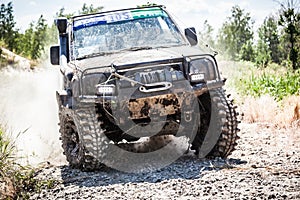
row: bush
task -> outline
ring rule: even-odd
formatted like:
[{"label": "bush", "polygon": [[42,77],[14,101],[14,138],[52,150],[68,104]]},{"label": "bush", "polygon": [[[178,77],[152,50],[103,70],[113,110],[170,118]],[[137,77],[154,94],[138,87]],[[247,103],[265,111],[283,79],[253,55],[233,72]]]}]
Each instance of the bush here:
[{"label": "bush", "polygon": [[240,80],[241,83],[239,89],[244,95],[248,95],[256,97],[259,97],[263,95],[269,95],[273,97],[280,102],[284,97],[294,95],[300,95],[300,71],[291,72],[289,71],[283,74],[275,74],[264,72],[260,75],[257,75],[253,73],[251,74],[250,78]]},{"label": "bush", "polygon": [[18,198],[23,199],[27,199],[30,197],[30,193],[35,191],[39,191],[43,188],[50,188],[54,186],[55,182],[54,180],[40,180],[34,177],[36,174],[35,169],[29,166],[23,166],[17,163],[15,154],[16,150],[15,144],[11,138],[7,137],[4,127],[0,125],[0,195],[1,199],[16,199]]},{"label": "bush", "polygon": [[226,84],[227,89],[233,94],[237,104],[239,104],[241,111],[244,115],[243,120],[251,123],[256,122],[271,123],[278,127],[286,128],[289,127],[300,127],[300,71],[293,71],[291,66],[287,61],[284,66],[273,63],[269,63],[266,68],[257,68],[254,63],[248,62],[234,62],[224,61],[220,63],[220,69],[228,80]]},{"label": "bush", "polygon": [[7,65],[8,62],[6,58],[3,54],[3,52],[2,48],[6,47],[6,45],[4,41],[0,39],[0,69]]}]

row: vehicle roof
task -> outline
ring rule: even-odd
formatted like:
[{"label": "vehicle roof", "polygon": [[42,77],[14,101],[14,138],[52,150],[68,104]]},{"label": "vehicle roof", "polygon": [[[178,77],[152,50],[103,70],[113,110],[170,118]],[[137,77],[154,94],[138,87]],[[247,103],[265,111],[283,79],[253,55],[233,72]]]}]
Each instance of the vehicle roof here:
[{"label": "vehicle roof", "polygon": [[132,10],[142,9],[157,8],[163,9],[167,8],[163,5],[157,5],[153,6],[145,6],[141,7],[129,8],[122,9],[112,10],[100,12],[90,14],[86,14],[78,15],[71,17],[72,20],[75,20],[91,16],[95,15],[95,16],[108,13],[123,11]]}]

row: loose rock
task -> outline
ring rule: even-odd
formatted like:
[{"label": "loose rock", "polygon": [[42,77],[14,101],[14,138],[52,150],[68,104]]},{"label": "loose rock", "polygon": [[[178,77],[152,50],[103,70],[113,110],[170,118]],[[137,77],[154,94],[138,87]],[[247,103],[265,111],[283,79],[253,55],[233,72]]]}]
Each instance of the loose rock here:
[{"label": "loose rock", "polygon": [[133,174],[117,171],[113,169],[105,169],[101,171],[91,172],[82,172],[75,169],[71,169],[67,166],[54,166],[43,170],[39,173],[38,177],[45,179],[56,179],[61,183],[49,190],[44,190],[39,193],[32,194],[30,199],[148,199],[300,199],[300,171],[299,167],[300,157],[300,130],[277,129],[263,124],[242,124],[241,127],[240,139],[238,143],[237,149],[227,160],[217,158],[213,160],[201,159],[196,159],[192,152],[183,156],[172,164],[162,169],[148,173]]}]

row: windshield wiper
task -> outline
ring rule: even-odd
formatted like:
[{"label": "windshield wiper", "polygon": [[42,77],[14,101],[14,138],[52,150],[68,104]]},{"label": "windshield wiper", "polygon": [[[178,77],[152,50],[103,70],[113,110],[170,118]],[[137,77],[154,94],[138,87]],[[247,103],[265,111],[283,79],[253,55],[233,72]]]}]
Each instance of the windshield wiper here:
[{"label": "windshield wiper", "polygon": [[176,47],[179,46],[183,46],[183,44],[175,44],[173,45],[169,45],[153,46],[154,47],[150,46],[138,47],[138,46],[136,47],[132,47],[124,50],[134,51],[143,50],[155,49],[164,48]]},{"label": "windshield wiper", "polygon": [[76,60],[80,60],[84,59],[89,58],[100,56],[103,56],[109,54],[108,52],[97,52],[99,53],[94,53],[86,55],[76,58]]},{"label": "windshield wiper", "polygon": [[76,60],[80,60],[84,59],[98,56],[102,56],[110,54],[117,53],[123,51],[133,51],[144,50],[153,49],[153,47],[147,46],[141,47],[135,46],[137,47],[133,47],[125,49],[119,51],[103,52],[94,53],[86,55],[76,58]]},{"label": "windshield wiper", "polygon": [[126,49],[123,50],[135,51],[142,50],[146,50],[153,49],[153,47],[149,46],[144,46],[138,47],[140,46],[136,46]]},{"label": "windshield wiper", "polygon": [[186,44],[177,44],[169,45],[171,44],[167,45],[157,46],[154,48],[165,48],[176,47],[183,46]]}]

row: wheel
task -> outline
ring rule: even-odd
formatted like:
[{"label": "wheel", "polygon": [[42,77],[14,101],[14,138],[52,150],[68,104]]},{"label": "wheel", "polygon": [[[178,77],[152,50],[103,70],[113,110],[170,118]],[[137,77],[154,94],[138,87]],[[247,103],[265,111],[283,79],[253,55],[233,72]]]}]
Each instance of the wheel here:
[{"label": "wheel", "polygon": [[213,90],[210,90],[210,92],[199,97],[200,117],[200,125],[196,136],[192,144],[192,150],[195,150],[195,154],[201,157],[218,157],[225,158],[231,154],[237,144],[236,142],[239,137],[238,137],[237,133],[239,132],[238,125],[240,123],[238,120],[238,114],[235,107],[233,105],[233,101],[228,99],[229,95],[227,97],[223,89],[217,89]]},{"label": "wheel", "polygon": [[81,142],[80,142],[78,133],[72,114],[68,113],[68,111],[66,108],[62,108],[59,113],[60,127],[59,131],[61,135],[60,139],[62,142],[63,153],[65,154],[67,160],[72,168],[81,168],[83,164],[84,160],[84,148]]},{"label": "wheel", "polygon": [[[60,129],[62,145],[63,151],[69,164],[73,168],[75,168],[87,171],[95,170],[101,168],[102,164],[98,161],[101,156],[97,156],[100,154],[99,149],[103,149],[103,147],[98,148],[98,144],[99,145],[103,144],[98,143],[101,133],[100,123],[97,118],[95,112],[91,110],[91,107],[83,106],[79,105],[75,110],[73,110],[66,108],[61,108],[59,112],[60,125]],[[97,146],[96,148],[93,146]]]}]

